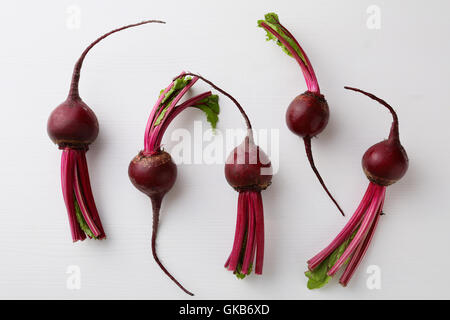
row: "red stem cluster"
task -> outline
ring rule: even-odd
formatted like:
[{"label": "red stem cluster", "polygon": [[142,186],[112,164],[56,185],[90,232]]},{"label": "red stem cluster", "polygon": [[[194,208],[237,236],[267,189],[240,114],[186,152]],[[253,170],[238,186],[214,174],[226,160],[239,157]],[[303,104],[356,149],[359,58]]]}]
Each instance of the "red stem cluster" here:
[{"label": "red stem cluster", "polygon": [[264,255],[264,219],[262,198],[260,191],[240,191],[238,201],[238,207],[236,227],[233,247],[230,255],[225,264],[225,268],[236,273],[237,272],[244,275],[248,274],[255,260],[254,270],[255,274],[262,274]]},{"label": "red stem cluster", "polygon": [[340,279],[342,285],[346,286],[363,258],[372,238],[382,211],[385,197],[386,187],[370,182],[362,201],[353,215],[342,230],[329,245],[308,261],[308,268],[312,271],[316,268],[340,246],[351,237],[354,232],[357,231],[354,237],[350,242],[348,246],[338,260],[327,273],[328,276],[332,276],[342,267],[347,263],[348,259],[350,259],[346,268]]},{"label": "red stem cluster", "polygon": [[[195,105],[200,101],[212,95],[211,90],[195,96],[178,105],[177,104],[193,85],[198,81],[198,77],[194,77],[187,86],[182,89],[175,98],[171,101],[169,106],[165,113],[164,118],[158,125],[155,124],[157,119],[166,106],[167,105],[160,105],[165,95],[173,86],[174,82],[171,83],[163,92],[158,99],[153,108],[148,120],[145,132],[144,143],[144,154],[151,155],[160,151],[161,142],[164,134],[170,124],[175,118],[177,115],[187,108]],[[189,75],[183,72],[179,77],[185,76]]]},{"label": "red stem cluster", "polygon": [[61,168],[61,179],[64,199],[68,214],[73,241],[81,241],[86,238],[86,234],[81,228],[76,215],[76,204],[79,207],[83,217],[92,233],[98,239],[102,239],[106,237],[102,226],[91,189],[88,169],[85,156],[86,150],[82,149],[65,148],[62,153]]}]

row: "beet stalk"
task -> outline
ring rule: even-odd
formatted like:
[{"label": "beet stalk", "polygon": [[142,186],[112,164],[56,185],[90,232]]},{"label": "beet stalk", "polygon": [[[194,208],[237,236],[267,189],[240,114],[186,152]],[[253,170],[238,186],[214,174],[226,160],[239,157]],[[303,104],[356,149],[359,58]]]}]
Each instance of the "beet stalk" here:
[{"label": "beet stalk", "polygon": [[307,286],[311,289],[319,288],[325,285],[343,266],[347,265],[339,281],[343,286],[347,286],[355,271],[365,255],[381,216],[385,199],[386,187],[400,180],[407,171],[409,161],[405,150],[400,142],[398,118],[394,109],[384,101],[371,94],[355,88],[345,87],[347,89],[359,92],[379,102],[391,112],[393,121],[388,139],[382,141],[369,148],[365,153],[362,159],[363,170],[370,182],[362,201],[353,215],[342,230],[328,246],[307,262],[309,271],[304,274],[309,278]]},{"label": "beet stalk", "polygon": [[177,174],[177,168],[170,155],[162,149],[161,142],[164,134],[169,125],[177,115],[187,108],[192,107],[197,108],[205,112],[208,121],[214,129],[218,120],[218,115],[220,111],[218,101],[218,96],[208,92],[197,95],[179,104],[180,101],[183,97],[196,82],[198,77],[189,78],[183,73],[166,88],[161,93],[151,112],[147,124],[144,137],[144,149],[129,163],[128,173],[131,181],[136,188],[148,196],[151,200],[153,212],[153,223],[151,243],[152,253],[155,261],[165,274],[180,288],[187,294],[192,296],[193,294],[182,286],[162,264],[156,252],[156,239],[158,230],[160,209],[163,198],[168,191],[172,188],[176,180]]},{"label": "beet stalk", "polygon": [[274,40],[283,50],[287,54],[295,59],[301,68],[308,90],[294,98],[288,107],[286,114],[286,122],[289,129],[295,134],[302,138],[304,142],[306,154],[311,167],[322,187],[344,217],[343,211],[328,189],[317,168],[312,154],[311,139],[316,136],[324,130],[329,120],[329,109],[328,104],[323,94],[321,94],[319,84],[313,68],[306,54],[296,39],[280,22],[277,14],[273,13],[269,13],[265,15],[265,20],[258,20],[258,26],[264,29],[267,33],[267,41]]},{"label": "beet stalk", "polygon": [[61,171],[61,180],[65,204],[67,209],[73,242],[84,240],[87,236],[96,239],[105,239],[105,235],[95,203],[90,184],[87,164],[85,155],[89,145],[97,138],[99,131],[99,126],[97,118],[93,111],[81,99],[78,88],[81,68],[86,55],[98,42],[112,34],[125,29],[153,22],[164,23],[163,21],[150,20],[125,26],[111,31],[98,38],[85,49],[76,63],[73,72],[68,98],[52,112],[47,122],[47,131],[52,141],[62,150]]}]

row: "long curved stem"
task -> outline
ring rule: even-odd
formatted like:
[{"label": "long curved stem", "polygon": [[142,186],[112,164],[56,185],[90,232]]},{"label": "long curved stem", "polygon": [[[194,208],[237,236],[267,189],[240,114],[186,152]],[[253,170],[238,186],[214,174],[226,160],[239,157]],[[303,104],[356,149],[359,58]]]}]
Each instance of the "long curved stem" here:
[{"label": "long curved stem", "polygon": [[305,137],[304,140],[305,148],[308,160],[309,160],[310,165],[316,176],[323,188],[325,190],[329,197],[334,203],[343,216],[345,216],[344,212],[343,211],[326,186],[317,168],[316,168],[312,154],[311,143],[311,138],[309,137]]},{"label": "long curved stem", "polygon": [[[294,49],[281,35],[268,25],[262,21],[261,25],[264,29],[272,34],[286,47],[293,57],[297,62],[301,68],[309,91],[314,92],[320,94],[320,89],[316,77],[312,75],[309,68]],[[300,51],[304,52],[299,45]],[[304,55],[306,60],[306,55]]]},{"label": "long curved stem", "polygon": [[151,245],[153,257],[155,261],[164,273],[181,289],[187,294],[193,296],[194,294],[189,291],[180,284],[170,273],[164,266],[161,262],[156,252],[156,239],[158,230],[159,222],[159,214],[162,200],[162,196],[153,196],[151,198],[153,213],[153,219],[152,234]]},{"label": "long curved stem", "polygon": [[372,94],[362,90],[356,88],[345,86],[344,88],[348,90],[350,90],[361,93],[378,102],[387,108],[390,112],[393,118],[393,121],[391,129],[389,138],[395,140],[395,141],[399,141],[399,122],[397,114],[395,110],[385,101]]},{"label": "long curved stem", "polygon": [[301,52],[301,53],[306,61],[306,66],[309,71],[311,78],[314,83],[316,83],[320,94],[320,89],[318,85],[318,81],[311,63],[306,53],[300,45],[298,41],[296,39],[289,31],[289,30],[282,25],[281,22],[278,21],[279,26],[280,26],[285,33],[293,40],[298,47]]},{"label": "long curved stem", "polygon": [[[215,89],[229,98],[236,106],[242,115],[246,123],[247,127],[247,129],[251,131],[252,128],[251,123],[244,109],[243,108],[235,98],[230,94],[224,90],[219,87],[209,80],[197,74],[191,73],[189,72],[184,74],[184,76],[190,76],[197,77],[214,88]],[[177,76],[175,79],[180,77],[181,76]]]},{"label": "long curved stem", "polygon": [[120,31],[126,29],[137,26],[150,23],[165,23],[164,21],[156,20],[147,20],[138,23],[127,25],[111,31],[105,34],[98,38],[87,47],[83,52],[76,63],[73,71],[71,83],[69,93],[69,97],[73,99],[79,98],[78,83],[79,85],[80,73],[81,69],[84,59],[89,51],[99,42],[110,35]]}]

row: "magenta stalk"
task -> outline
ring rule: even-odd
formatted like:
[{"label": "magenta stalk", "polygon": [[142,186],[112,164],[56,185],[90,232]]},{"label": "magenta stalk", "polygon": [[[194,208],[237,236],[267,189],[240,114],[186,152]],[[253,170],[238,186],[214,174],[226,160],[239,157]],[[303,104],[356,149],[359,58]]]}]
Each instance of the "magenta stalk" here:
[{"label": "magenta stalk", "polygon": [[[315,74],[310,64],[307,65],[305,62],[285,39],[277,32],[272,28],[265,23],[266,22],[261,22],[260,25],[263,28],[268,32],[272,33],[288,50],[292,56],[297,62],[301,68],[304,76],[305,81],[307,85],[308,91],[320,94],[320,88],[317,79],[315,78]],[[295,41],[300,49],[304,53],[303,49],[300,46],[296,39]],[[294,39],[295,39],[290,33],[288,34]],[[306,53],[304,55],[305,59],[307,59]]]},{"label": "magenta stalk", "polygon": [[362,160],[363,170],[370,182],[365,194],[361,202],[353,215],[341,231],[330,244],[307,262],[308,270],[305,274],[308,278],[308,288],[312,289],[319,288],[326,284],[339,270],[344,269],[339,281],[343,286],[347,286],[366,253],[371,242],[383,211],[387,186],[391,185],[401,179],[407,171],[409,161],[406,152],[400,142],[397,115],[394,109],[384,101],[371,94],[359,89],[347,87],[346,88],[363,94],[380,103],[388,109],[392,115],[393,121],[388,139],[382,141],[369,148],[365,153]]},{"label": "magenta stalk", "polygon": [[61,182],[63,190],[63,196],[68,214],[73,242],[85,240],[87,234],[88,238],[104,239],[105,235],[98,213],[91,190],[88,171],[85,156],[85,150],[66,148],[62,151]]}]

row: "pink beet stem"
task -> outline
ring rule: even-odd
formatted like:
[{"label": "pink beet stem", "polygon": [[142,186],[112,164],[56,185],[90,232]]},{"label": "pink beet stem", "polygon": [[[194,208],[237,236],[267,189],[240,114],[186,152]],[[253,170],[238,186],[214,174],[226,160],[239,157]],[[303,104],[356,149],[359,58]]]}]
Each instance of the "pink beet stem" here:
[{"label": "pink beet stem", "polygon": [[317,84],[317,92],[320,93],[320,89],[318,83],[318,81],[311,63],[306,53],[300,45],[298,41],[296,39],[289,31],[289,30],[282,25],[281,22],[278,21],[278,23],[285,33],[295,42],[306,61],[307,65],[307,68],[311,77],[312,81]]},{"label": "pink beet stem", "polygon": [[102,239],[106,237],[100,218],[98,212],[94,199],[91,187],[88,168],[85,153],[87,152],[84,150],[78,150],[77,164],[78,168],[81,185],[88,209],[91,214],[93,220],[100,232],[98,239]]},{"label": "pink beet stem", "polygon": [[384,199],[380,205],[373,223],[367,234],[365,238],[358,247],[341,277],[339,281],[343,286],[346,286],[352,277],[354,273],[364,257],[367,250],[372,239],[378,223],[382,209],[383,205]]},{"label": "pink beet stem", "polygon": [[308,269],[313,270],[318,266],[334,251],[351,235],[359,224],[363,215],[366,211],[373,196],[374,190],[372,184],[369,184],[363,197],[363,198],[355,212],[347,223],[341,231],[329,245],[308,261]]},{"label": "pink beet stem", "polygon": [[249,196],[248,211],[248,226],[246,244],[241,271],[242,274],[248,274],[248,270],[250,265],[253,261],[250,260],[255,246],[255,226],[256,220],[255,222],[256,198],[253,196],[255,192],[250,192]]},{"label": "pink beet stem", "polygon": [[163,107],[161,106],[160,105],[162,100],[169,90],[173,87],[174,83],[172,82],[163,92],[159,97],[154,106],[148,119],[146,126],[144,140],[144,147],[147,147],[149,144],[149,137],[153,130],[154,129],[153,125],[155,118],[157,110],[158,111]]},{"label": "pink beet stem", "polygon": [[[68,214],[69,221],[72,238],[74,242],[78,240],[75,234],[74,222],[72,218],[73,216],[72,217],[71,203],[73,206],[73,201],[71,201],[70,197],[71,193],[67,191],[68,179],[68,172],[67,168],[68,164],[68,152],[71,152],[67,149],[66,149],[62,151],[61,164],[61,181],[63,196],[65,204]],[[75,210],[74,207],[73,210]]]},{"label": "pink beet stem", "polygon": [[[254,264],[256,268],[255,257],[256,251],[258,244],[258,238],[257,234],[258,230],[257,227],[258,227],[256,219],[257,219],[258,211],[260,210],[260,206],[262,203],[263,202],[260,203],[258,197],[255,197],[257,198],[253,200],[254,207],[254,211],[255,229],[254,242],[250,258],[250,262]],[[252,196],[254,193],[253,191]]]},{"label": "pink beet stem", "polygon": [[368,92],[355,88],[346,86],[343,88],[350,90],[361,93],[376,101],[381,104],[389,110],[392,116],[393,120],[390,132],[389,139],[395,141],[399,142],[400,141],[399,136],[399,122],[398,117],[396,112],[387,102],[380,98]]},{"label": "pink beet stem", "polygon": [[191,98],[178,106],[177,106],[170,111],[170,112],[171,113],[166,115],[166,119],[161,124],[161,128],[158,132],[158,136],[153,147],[152,148],[153,150],[158,149],[160,148],[161,142],[165,132],[170,124],[175,118],[177,115],[187,108],[193,106],[200,101],[212,95],[213,94],[209,91]]},{"label": "pink beet stem", "polygon": [[231,256],[231,254],[230,254],[227,259],[225,264],[224,265],[225,268],[228,268]]},{"label": "pink beet stem", "polygon": [[70,178],[71,182],[68,186],[68,190],[72,193],[71,199],[73,199],[73,205],[75,216],[74,214],[73,220],[74,218],[76,228],[75,228],[78,240],[82,241],[86,239],[86,235],[83,230],[82,230],[80,225],[76,216],[76,212],[75,205],[76,198],[74,193],[75,191],[74,187],[75,181],[74,173],[75,173],[76,158],[77,152],[75,149],[71,149],[69,153],[70,162],[71,162],[70,166],[68,166],[68,170],[71,170],[71,173]]},{"label": "pink beet stem", "polygon": [[68,215],[69,221],[73,242],[80,240],[84,240],[86,237],[84,233],[81,229],[77,221],[76,216],[75,209],[73,192],[74,192],[73,186],[74,160],[73,153],[74,151],[68,148],[63,150],[62,157],[61,175],[62,183],[63,196],[65,203]]},{"label": "pink beet stem", "polygon": [[[166,111],[166,115],[170,114],[171,110],[175,107],[180,100],[187,92],[196,82],[199,79],[195,76],[178,94],[170,103],[170,105]],[[154,128],[149,140],[148,146],[148,150],[146,147],[145,151],[149,153],[150,152],[154,151],[155,143],[158,138],[158,136],[162,126],[161,122],[160,125]],[[161,113],[163,109],[161,106],[159,113]],[[154,118],[157,119],[157,116]]]},{"label": "pink beet stem", "polygon": [[85,201],[84,198],[80,180],[79,177],[79,170],[76,162],[75,161],[74,168],[74,188],[75,194],[79,207],[84,218],[89,228],[95,236],[96,237],[98,237],[101,233],[95,224],[92,218]]},{"label": "pink beet stem", "polygon": [[354,251],[361,241],[365,236],[373,222],[374,218],[376,217],[377,211],[380,205],[382,200],[382,196],[384,195],[382,187],[375,185],[375,192],[370,204],[369,208],[355,236],[340,258],[338,260],[328,272],[327,275],[332,276],[341,268],[347,260]]},{"label": "pink beet stem", "polygon": [[243,221],[242,220],[242,216],[241,212],[243,209],[243,205],[244,205],[241,201],[241,194],[239,194],[238,198],[237,215],[235,231],[235,233],[232,250],[225,264],[225,268],[229,268],[230,262],[234,255],[237,242]]},{"label": "pink beet stem", "polygon": [[113,30],[105,34],[98,38],[87,47],[83,52],[80,57],[77,61],[74,67],[69,93],[69,97],[73,99],[79,99],[79,92],[78,87],[80,76],[81,69],[85,58],[88,52],[98,43],[102,40],[111,35],[122,30],[149,23],[166,23],[158,20],[149,20],[143,21],[138,23],[127,25]]},{"label": "pink beet stem", "polygon": [[228,266],[228,270],[235,271],[239,262],[240,255],[243,241],[245,233],[247,226],[248,198],[246,192],[240,192],[238,200],[238,208],[236,229],[233,248],[230,257],[230,261]]},{"label": "pink beet stem", "polygon": [[271,33],[288,49],[292,56],[298,63],[300,66],[302,71],[309,91],[317,93],[320,93],[319,84],[318,86],[317,80],[314,80],[311,75],[308,68],[295,50],[292,47],[283,37],[272,28],[264,22],[262,22],[261,25],[265,30]]},{"label": "pink beet stem", "polygon": [[[153,107],[150,115],[148,119],[145,131],[144,142],[144,146],[146,149],[148,145],[149,147],[149,136],[153,130],[153,124],[156,118],[156,112],[161,110],[162,106],[160,106],[161,102],[164,98],[166,93],[174,86],[174,81],[172,81],[172,83],[167,87],[164,90],[160,95],[158,99]],[[184,71],[177,77],[182,77],[185,73]]]},{"label": "pink beet stem", "polygon": [[262,274],[263,269],[264,253],[264,220],[263,203],[262,199],[261,192],[254,192],[252,196],[256,198],[256,205],[257,203],[256,212],[256,236],[257,248],[255,268],[255,274]]}]

